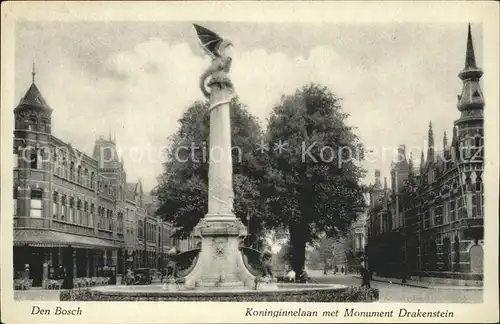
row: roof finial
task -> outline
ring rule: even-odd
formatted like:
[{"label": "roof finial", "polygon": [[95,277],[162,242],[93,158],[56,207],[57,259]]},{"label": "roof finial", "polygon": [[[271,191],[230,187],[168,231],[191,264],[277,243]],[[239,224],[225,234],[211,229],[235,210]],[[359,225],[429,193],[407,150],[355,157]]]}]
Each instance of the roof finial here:
[{"label": "roof finial", "polygon": [[35,83],[36,70],[35,69],[35,62],[33,62],[32,73],[32,83]]}]

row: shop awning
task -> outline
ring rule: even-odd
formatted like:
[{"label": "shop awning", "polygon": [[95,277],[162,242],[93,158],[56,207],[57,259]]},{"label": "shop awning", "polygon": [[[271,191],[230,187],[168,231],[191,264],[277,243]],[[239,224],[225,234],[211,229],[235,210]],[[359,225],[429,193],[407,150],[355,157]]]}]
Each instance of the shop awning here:
[{"label": "shop awning", "polygon": [[16,229],[14,232],[14,246],[22,246],[24,245],[36,247],[66,247],[71,246],[77,248],[92,248],[96,249],[103,248],[116,249],[120,247],[108,241],[99,238],[83,236],[49,230],[35,229]]}]

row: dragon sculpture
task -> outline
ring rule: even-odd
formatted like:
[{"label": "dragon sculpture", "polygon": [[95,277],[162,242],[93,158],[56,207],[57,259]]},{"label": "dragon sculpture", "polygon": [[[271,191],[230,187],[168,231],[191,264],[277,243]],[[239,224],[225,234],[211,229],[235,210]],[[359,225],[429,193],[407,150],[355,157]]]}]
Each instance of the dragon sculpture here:
[{"label": "dragon sculpture", "polygon": [[[209,87],[213,85],[217,85],[221,88],[226,87],[232,89],[232,83],[228,76],[231,67],[232,59],[227,52],[228,48],[233,45],[231,41],[222,38],[215,33],[201,26],[194,24],[197,33],[200,41],[200,44],[205,53],[212,59],[212,64],[205,71],[200,78],[200,88],[206,98],[210,98],[211,93]],[[211,108],[215,108],[214,104]]]}]

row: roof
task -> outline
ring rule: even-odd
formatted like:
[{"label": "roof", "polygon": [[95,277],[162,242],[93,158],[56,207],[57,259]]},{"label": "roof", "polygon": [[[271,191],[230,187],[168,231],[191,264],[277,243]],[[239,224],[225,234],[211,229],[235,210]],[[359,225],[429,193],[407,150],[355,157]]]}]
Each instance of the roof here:
[{"label": "roof", "polygon": [[117,248],[119,247],[105,240],[99,238],[83,236],[72,234],[43,229],[16,229],[14,232],[14,246],[25,245],[41,247],[64,247],[68,246],[84,248]]},{"label": "roof", "polygon": [[132,182],[134,183],[126,183],[126,186],[127,190],[131,191],[133,194],[136,190],[136,188],[138,184],[137,182]]},{"label": "roof", "polygon": [[465,69],[477,69],[476,61],[475,56],[471,31],[471,27],[469,23],[468,28],[467,46],[466,50]]},{"label": "roof", "polygon": [[41,93],[35,84],[36,83],[32,83],[30,87],[24,96],[20,101],[18,107],[26,105],[38,107],[50,110],[52,110],[46,101],[41,94]]},{"label": "roof", "polygon": [[136,190],[138,183],[136,182],[132,183],[126,183],[125,186],[125,193],[126,199],[130,200],[131,201],[135,201],[135,196]]},{"label": "roof", "polygon": [[155,215],[157,208],[157,207],[156,203],[152,203],[150,202],[145,204],[145,208],[148,214],[151,215]]}]

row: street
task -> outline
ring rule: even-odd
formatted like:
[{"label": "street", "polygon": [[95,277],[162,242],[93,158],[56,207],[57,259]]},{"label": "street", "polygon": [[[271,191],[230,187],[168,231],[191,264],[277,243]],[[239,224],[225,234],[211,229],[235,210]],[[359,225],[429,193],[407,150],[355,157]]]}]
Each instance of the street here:
[{"label": "street", "polygon": [[[406,286],[398,284],[393,284],[382,282],[372,281],[370,286],[379,289],[380,302],[395,302],[402,303],[406,302],[425,303],[482,303],[483,290],[465,290],[443,289],[430,289]],[[26,291],[14,291],[14,296],[16,300],[34,300],[55,301],[59,301],[59,292],[55,290],[49,290],[34,289]],[[361,279],[348,275],[330,275],[324,276],[321,274],[312,273],[311,275],[314,281],[318,283],[330,283],[341,284],[351,286],[360,286]]]},{"label": "street", "polygon": [[[379,302],[394,302],[403,303],[407,302],[424,303],[482,303],[483,297],[483,290],[437,289],[430,289],[406,286],[394,283],[392,284],[384,282],[371,281],[371,287],[379,289]],[[325,275],[312,273],[311,275],[314,281],[318,283],[329,283],[342,284],[350,286],[361,286],[361,279],[348,275]]]}]

